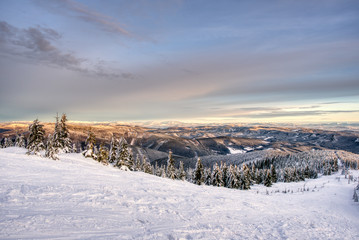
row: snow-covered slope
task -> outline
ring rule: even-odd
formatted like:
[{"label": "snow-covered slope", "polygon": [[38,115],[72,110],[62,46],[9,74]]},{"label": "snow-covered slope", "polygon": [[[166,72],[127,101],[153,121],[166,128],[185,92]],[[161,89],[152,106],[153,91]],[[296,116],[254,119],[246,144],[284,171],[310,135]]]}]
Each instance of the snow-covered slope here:
[{"label": "snow-covered slope", "polygon": [[[109,166],[104,166],[90,159],[86,159],[78,154],[61,155],[59,161],[33,156],[26,156],[23,148],[8,148],[0,150],[0,239],[359,239],[359,204],[352,201],[354,183],[350,183],[338,174],[305,182],[305,189],[310,191],[303,191],[304,182],[294,183],[279,183],[270,188],[255,185],[250,191],[245,191],[207,186],[198,186],[186,182],[169,180],[138,172],[124,172]],[[359,171],[354,171],[355,176],[359,175]],[[281,193],[286,189],[290,193]]]}]

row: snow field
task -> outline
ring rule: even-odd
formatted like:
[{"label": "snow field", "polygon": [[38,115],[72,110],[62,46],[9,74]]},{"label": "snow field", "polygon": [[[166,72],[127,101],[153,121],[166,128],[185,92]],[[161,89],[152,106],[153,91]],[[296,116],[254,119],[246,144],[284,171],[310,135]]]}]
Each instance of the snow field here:
[{"label": "snow field", "polygon": [[[350,183],[338,174],[298,183],[276,183],[271,189],[257,184],[251,190],[246,191],[208,186],[198,186],[191,183],[161,178],[139,172],[124,172],[110,166],[104,166],[91,159],[85,159],[79,154],[68,154],[60,155],[60,160],[56,161],[41,157],[24,155],[27,150],[13,147],[0,150],[0,239],[359,239],[359,204],[352,201],[353,189],[357,183]],[[352,171],[355,177],[359,177],[359,171]],[[310,191],[302,191],[304,184]],[[285,188],[290,193],[283,193]]]}]

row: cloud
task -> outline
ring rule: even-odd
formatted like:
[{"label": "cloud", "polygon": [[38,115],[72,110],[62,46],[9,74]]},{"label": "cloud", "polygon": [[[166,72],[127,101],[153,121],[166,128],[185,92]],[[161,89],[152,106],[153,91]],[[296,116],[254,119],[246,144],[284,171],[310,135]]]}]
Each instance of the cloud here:
[{"label": "cloud", "polygon": [[3,51],[9,55],[15,55],[24,57],[30,60],[33,59],[48,64],[62,67],[73,70],[81,70],[80,64],[86,60],[77,57],[70,53],[64,53],[50,42],[61,38],[61,35],[52,29],[39,27],[32,27],[25,29],[19,29],[1,20],[0,25],[1,44],[0,46]]},{"label": "cloud", "polygon": [[278,110],[280,111],[275,111],[263,113],[253,114],[241,114],[233,115],[230,117],[239,118],[252,118],[256,119],[267,118],[272,118],[291,117],[315,116],[331,114],[344,113],[359,113],[359,110],[343,110],[323,111],[320,110],[316,111],[294,111]]},{"label": "cloud", "polygon": [[0,21],[0,48],[5,55],[14,57],[15,56],[22,58],[33,64],[42,63],[54,67],[58,67],[69,70],[106,79],[117,79],[121,78],[128,79],[133,79],[134,75],[130,73],[122,72],[115,70],[111,71],[105,67],[104,61],[95,63],[92,63],[89,59],[81,58],[70,52],[66,52],[55,46],[54,42],[58,41],[63,36],[53,29],[45,28],[40,26],[21,29],[11,25],[4,21]]},{"label": "cloud", "polygon": [[40,5],[48,9],[50,9],[58,13],[66,14],[67,15],[70,11],[76,17],[86,22],[94,24],[98,26],[103,30],[107,32],[116,33],[125,36],[129,37],[133,36],[129,31],[125,29],[123,25],[111,17],[100,13],[87,7],[87,6],[81,3],[75,1],[69,0],[61,0],[49,1],[37,1]]}]

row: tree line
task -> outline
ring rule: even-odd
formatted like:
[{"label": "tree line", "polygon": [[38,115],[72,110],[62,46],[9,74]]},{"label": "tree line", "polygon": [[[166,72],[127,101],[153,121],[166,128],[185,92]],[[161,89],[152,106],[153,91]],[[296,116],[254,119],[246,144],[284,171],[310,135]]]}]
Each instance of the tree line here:
[{"label": "tree line", "polygon": [[[279,181],[284,182],[302,181],[308,178],[317,178],[318,174],[329,175],[339,170],[339,158],[344,168],[349,168],[358,169],[359,158],[347,153],[343,151],[313,151],[294,154],[285,154],[273,153],[268,155],[263,159],[246,162],[240,165],[228,164],[215,162],[211,168],[203,166],[200,158],[198,158],[194,169],[190,168],[185,169],[182,160],[179,164],[179,168],[175,168],[175,160],[171,151],[169,150],[167,164],[164,166],[158,166],[157,162],[151,165],[145,155],[138,153],[135,157],[125,138],[118,139],[112,136],[109,148],[102,143],[97,148],[96,138],[95,134],[89,129],[82,155],[87,158],[91,158],[105,165],[111,165],[122,170],[131,171],[140,171],[162,177],[173,179],[185,180],[198,185],[208,185],[246,190],[250,188],[253,184],[262,184],[268,187]],[[27,147],[27,154],[41,155],[44,150],[44,156],[51,159],[58,160],[58,154],[76,152],[76,146],[72,143],[67,125],[67,117],[64,113],[60,119],[57,115],[53,133],[48,135],[45,139],[45,132],[41,123],[36,119],[29,126],[29,135],[26,140],[23,134],[16,136],[15,143],[11,142],[5,138],[1,147],[8,147],[14,145],[18,147]]]}]

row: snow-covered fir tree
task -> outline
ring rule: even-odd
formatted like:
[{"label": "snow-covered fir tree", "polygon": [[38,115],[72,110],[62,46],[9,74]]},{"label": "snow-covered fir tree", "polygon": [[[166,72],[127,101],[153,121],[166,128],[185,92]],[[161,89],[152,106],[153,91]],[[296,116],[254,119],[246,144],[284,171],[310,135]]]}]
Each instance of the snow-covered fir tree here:
[{"label": "snow-covered fir tree", "polygon": [[15,146],[18,147],[25,148],[26,146],[25,138],[23,134],[18,135],[16,137]]},{"label": "snow-covered fir tree", "polygon": [[152,166],[151,165],[148,161],[146,156],[143,156],[142,160],[143,172],[150,174],[153,174]]},{"label": "snow-covered fir tree", "polygon": [[4,148],[12,147],[13,146],[13,142],[12,142],[11,138],[9,138],[5,137],[4,142]]},{"label": "snow-covered fir tree", "polygon": [[59,130],[61,149],[63,152],[68,153],[72,152],[72,140],[71,142],[69,131],[66,123],[67,121],[67,117],[65,113],[64,113],[61,118],[59,125]]},{"label": "snow-covered fir tree", "polygon": [[135,162],[135,166],[136,166],[134,170],[137,171],[143,171],[143,169],[142,162],[140,158],[140,154],[137,154],[136,157]]},{"label": "snow-covered fir tree", "polygon": [[227,187],[228,185],[227,181],[228,179],[228,168],[226,164],[226,163],[221,162],[220,168],[223,174],[223,183],[224,187]]},{"label": "snow-covered fir tree", "polygon": [[44,136],[45,132],[43,128],[43,125],[39,123],[38,119],[35,119],[31,125],[30,123],[29,130],[30,133],[29,133],[27,149],[28,149],[27,154],[32,154],[39,155],[40,153],[40,151],[45,150],[44,140]]},{"label": "snow-covered fir tree", "polygon": [[83,150],[83,155],[88,158],[89,157],[96,159],[97,157],[95,153],[95,150],[96,138],[94,134],[90,129],[88,132],[88,136],[85,143],[86,143],[86,148],[84,152]]},{"label": "snow-covered fir tree", "polygon": [[98,156],[97,157],[97,161],[100,162],[105,165],[106,165],[110,164],[108,163],[109,153],[108,149],[105,147],[103,143],[101,143],[99,150]]},{"label": "snow-covered fir tree", "polygon": [[216,162],[214,166],[213,165],[212,178],[212,185],[215,186],[222,187],[224,185],[223,182],[223,174],[220,168]]},{"label": "snow-covered fir tree", "polygon": [[247,165],[245,164],[243,164],[242,168],[241,179],[242,181],[241,182],[242,186],[240,187],[244,190],[246,190],[250,189],[251,182],[251,178],[250,171]]},{"label": "snow-covered fir tree", "polygon": [[235,167],[232,165],[230,165],[228,170],[227,187],[232,188],[238,188],[240,187],[239,184],[238,176],[236,167]]},{"label": "snow-covered fir tree", "polygon": [[178,179],[182,180],[183,181],[184,181],[186,177],[186,173],[184,169],[184,166],[183,161],[180,161],[178,175]]},{"label": "snow-covered fir tree", "polygon": [[264,186],[268,187],[272,186],[271,175],[271,174],[270,170],[266,170],[265,172],[264,185]]},{"label": "snow-covered fir tree", "polygon": [[204,168],[204,183],[207,185],[211,185],[212,183],[212,172],[210,168]]},{"label": "snow-covered fir tree", "polygon": [[122,143],[120,148],[115,166],[123,170],[131,170],[133,165],[133,159],[128,149],[128,145],[126,140],[124,139],[121,140]]},{"label": "snow-covered fir tree", "polygon": [[200,185],[204,183],[204,168],[201,162],[201,159],[199,158],[198,157],[195,169],[193,175],[194,173],[193,179],[193,183],[198,184],[196,185]]},{"label": "snow-covered fir tree", "polygon": [[170,149],[167,162],[167,166],[166,173],[167,177],[171,179],[175,179],[176,177],[176,170],[174,164],[174,160],[172,155],[172,151]]},{"label": "snow-covered fir tree", "polygon": [[112,135],[110,146],[109,158],[109,162],[112,163],[116,163],[118,153],[119,149],[119,144],[118,140],[114,138],[114,135]]},{"label": "snow-covered fir tree", "polygon": [[54,160],[58,160],[59,159],[57,154],[58,154],[59,149],[58,146],[55,146],[54,141],[54,133],[53,135],[49,134],[48,137],[46,149],[45,153],[45,157],[50,158]]},{"label": "snow-covered fir tree", "polygon": [[271,181],[272,183],[276,183],[277,181],[277,175],[276,170],[273,164],[272,163],[270,170],[271,177]]}]

